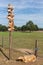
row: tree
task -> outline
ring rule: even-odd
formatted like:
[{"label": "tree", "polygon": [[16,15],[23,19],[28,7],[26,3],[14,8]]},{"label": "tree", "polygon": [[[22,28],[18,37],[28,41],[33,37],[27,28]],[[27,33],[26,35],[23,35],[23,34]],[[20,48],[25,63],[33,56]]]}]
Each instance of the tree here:
[{"label": "tree", "polygon": [[38,26],[36,25],[35,24],[35,29],[36,31],[39,30]]},{"label": "tree", "polygon": [[9,28],[4,25],[1,25],[0,23],[0,31],[7,31],[8,29]]},{"label": "tree", "polygon": [[26,24],[27,27],[28,25],[28,30],[33,31],[35,27],[32,21],[28,21]]},{"label": "tree", "polygon": [[18,27],[16,26],[14,26],[14,30],[17,31],[18,29]]},{"label": "tree", "polygon": [[29,21],[25,24],[28,26],[34,23],[30,20],[31,21]]},{"label": "tree", "polygon": [[23,25],[21,28],[22,31],[26,31],[27,29],[26,25]]},{"label": "tree", "polygon": [[38,26],[33,23],[32,21],[28,21],[26,24],[28,30],[32,31],[37,30],[38,30]]},{"label": "tree", "polygon": [[21,27],[17,27],[17,30],[20,31],[21,31]]},{"label": "tree", "polygon": [[2,31],[2,25],[0,23],[0,31]]},{"label": "tree", "polygon": [[8,28],[7,27],[3,25],[2,27],[2,31],[8,31]]}]

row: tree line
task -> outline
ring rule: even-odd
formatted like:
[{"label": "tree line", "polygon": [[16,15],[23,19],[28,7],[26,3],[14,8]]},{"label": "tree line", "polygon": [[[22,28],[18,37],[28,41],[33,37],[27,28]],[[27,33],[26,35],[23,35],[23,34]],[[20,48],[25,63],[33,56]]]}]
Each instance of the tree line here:
[{"label": "tree line", "polygon": [[[29,21],[24,25],[20,27],[14,26],[16,32],[17,31],[31,31],[29,32],[34,31],[43,30],[43,28],[40,28],[30,20],[31,21]],[[8,27],[4,25],[0,24],[0,31],[8,31]]]},{"label": "tree line", "polygon": [[0,31],[8,31],[8,27],[4,25],[0,24]]},{"label": "tree line", "polygon": [[40,28],[31,21],[28,21],[26,24],[20,27],[15,26],[15,30],[18,31],[16,30],[23,31],[31,31],[29,32],[34,31],[40,30],[38,29]]}]

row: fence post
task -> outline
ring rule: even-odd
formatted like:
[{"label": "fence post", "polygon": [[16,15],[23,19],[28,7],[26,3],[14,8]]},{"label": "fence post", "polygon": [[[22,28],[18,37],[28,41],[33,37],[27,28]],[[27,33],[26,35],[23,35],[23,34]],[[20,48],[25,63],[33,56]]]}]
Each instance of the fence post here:
[{"label": "fence post", "polygon": [[36,39],[35,41],[35,56],[37,57],[38,45],[38,41]]},{"label": "fence post", "polygon": [[2,49],[3,47],[3,41],[4,43],[3,38],[3,34],[2,37]]}]

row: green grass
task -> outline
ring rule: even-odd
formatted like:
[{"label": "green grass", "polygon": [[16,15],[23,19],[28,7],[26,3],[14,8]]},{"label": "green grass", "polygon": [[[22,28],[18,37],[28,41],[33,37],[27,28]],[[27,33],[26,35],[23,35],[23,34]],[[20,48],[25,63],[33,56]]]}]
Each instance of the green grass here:
[{"label": "green grass", "polygon": [[[13,40],[12,47],[15,48],[25,48],[34,49],[35,41],[36,40],[38,40],[38,42],[39,54],[43,54],[43,32],[33,32],[29,33],[28,31],[28,33],[24,32],[13,32]],[[9,45],[9,33],[7,32],[0,32],[0,44],[2,44],[2,37],[3,35],[3,39],[4,47],[8,47]]]}]

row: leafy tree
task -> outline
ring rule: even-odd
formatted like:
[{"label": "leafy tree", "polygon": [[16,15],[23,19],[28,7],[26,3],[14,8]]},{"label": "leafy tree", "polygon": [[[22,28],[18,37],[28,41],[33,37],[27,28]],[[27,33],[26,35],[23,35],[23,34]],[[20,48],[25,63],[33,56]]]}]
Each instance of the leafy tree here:
[{"label": "leafy tree", "polygon": [[28,26],[33,24],[33,22],[31,20],[27,22],[26,25]]},{"label": "leafy tree", "polygon": [[5,26],[0,24],[0,31],[7,31],[8,29],[9,28]]},{"label": "leafy tree", "polygon": [[14,30],[17,31],[18,29],[18,27],[16,26],[14,26]]},{"label": "leafy tree", "polygon": [[32,21],[28,21],[26,24],[27,27],[28,25],[28,30],[33,31],[35,27]]},{"label": "leafy tree", "polygon": [[38,26],[37,25],[33,25],[35,24],[31,21],[28,21],[26,24],[26,26],[29,28],[27,29],[31,31],[38,30]]},{"label": "leafy tree", "polygon": [[7,31],[9,29],[5,26],[2,26],[2,31]]},{"label": "leafy tree", "polygon": [[2,25],[0,23],[0,31],[2,31]]},{"label": "leafy tree", "polygon": [[35,24],[35,29],[36,31],[39,30],[38,26],[36,25]]},{"label": "leafy tree", "polygon": [[21,31],[21,27],[17,27],[17,30],[20,31]]},{"label": "leafy tree", "polygon": [[23,25],[21,28],[22,31],[26,31],[27,29],[26,25]]}]

